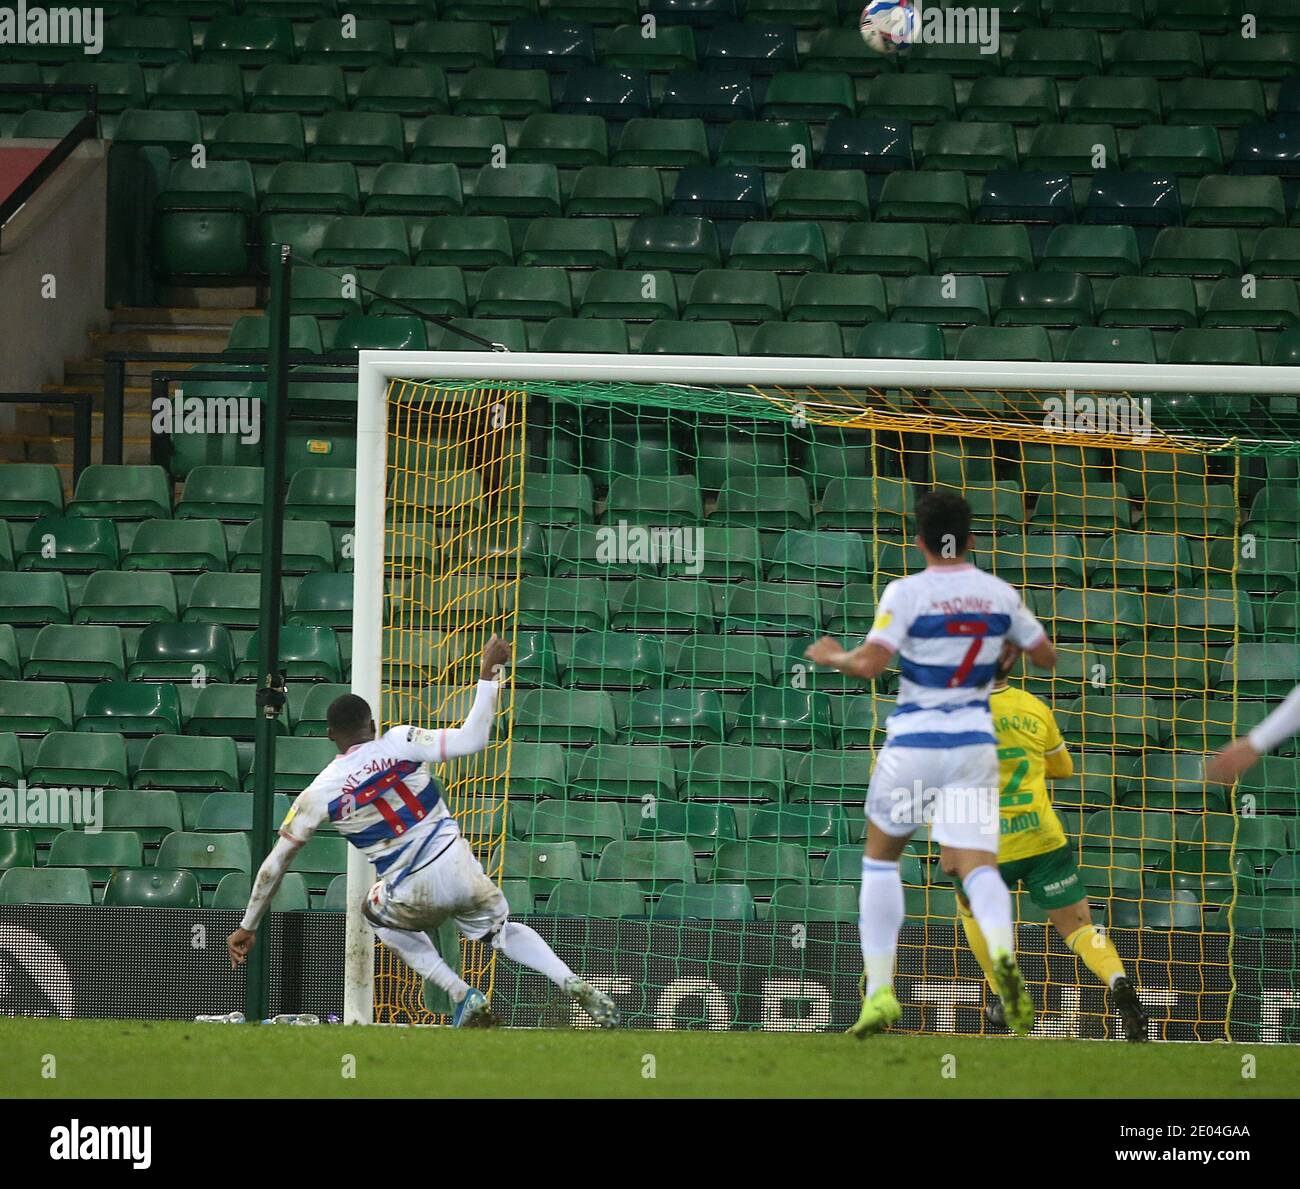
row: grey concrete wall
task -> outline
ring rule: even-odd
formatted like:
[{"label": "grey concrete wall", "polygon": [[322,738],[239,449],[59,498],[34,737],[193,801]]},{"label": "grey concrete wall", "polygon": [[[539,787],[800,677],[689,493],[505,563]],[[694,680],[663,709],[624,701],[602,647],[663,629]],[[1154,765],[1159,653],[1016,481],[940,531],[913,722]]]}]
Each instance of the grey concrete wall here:
[{"label": "grey concrete wall", "polygon": [[[109,314],[105,306],[107,145],[102,140],[83,143],[46,181],[27,204],[0,231],[0,391],[37,391],[46,383],[61,383],[65,360],[86,356],[88,332],[108,328]],[[42,297],[46,276],[53,276],[55,297]]]}]

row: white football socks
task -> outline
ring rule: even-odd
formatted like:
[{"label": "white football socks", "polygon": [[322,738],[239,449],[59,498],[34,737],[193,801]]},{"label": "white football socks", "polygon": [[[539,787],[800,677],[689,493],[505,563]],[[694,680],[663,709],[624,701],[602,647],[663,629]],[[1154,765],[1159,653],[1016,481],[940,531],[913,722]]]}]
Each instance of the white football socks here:
[{"label": "white football socks", "polygon": [[983,865],[973,870],[961,880],[972,912],[986,941],[990,956],[995,956],[1000,950],[1014,957],[1015,951],[1012,918],[1012,897],[996,866]]},{"label": "white football socks", "polygon": [[530,927],[519,922],[510,921],[501,927],[493,940],[493,945],[508,957],[541,973],[562,989],[566,989],[567,981],[575,977],[574,973],[555,953],[542,937]]},{"label": "white football socks", "polygon": [[427,935],[423,933],[378,926],[375,931],[377,937],[387,946],[398,954],[408,966],[446,992],[455,1003],[461,1001],[469,990],[469,985],[454,972],[441,956]]},{"label": "white football socks", "polygon": [[878,988],[892,986],[898,937],[905,915],[904,893],[897,861],[890,862],[863,857],[859,904],[859,929],[866,976],[866,993],[868,997]]}]

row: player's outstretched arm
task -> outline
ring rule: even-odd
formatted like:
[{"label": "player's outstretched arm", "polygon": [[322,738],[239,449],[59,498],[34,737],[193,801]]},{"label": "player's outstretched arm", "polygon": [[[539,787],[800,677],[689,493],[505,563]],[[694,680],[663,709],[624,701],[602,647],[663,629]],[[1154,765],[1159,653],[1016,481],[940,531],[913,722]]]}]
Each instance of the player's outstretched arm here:
[{"label": "player's outstretched arm", "polygon": [[868,679],[874,679],[886,670],[893,652],[883,644],[869,641],[852,650],[845,650],[840,642],[829,636],[824,636],[806,649],[805,658],[817,664],[836,669],[847,675]]},{"label": "player's outstretched arm", "polygon": [[242,965],[255,942],[258,925],[278,890],[285,874],[302,843],[282,833],[257,873],[247,907],[239,928],[227,938],[227,943],[232,969]]},{"label": "player's outstretched arm", "polygon": [[481,659],[479,683],[474,702],[464,722],[459,727],[433,730],[410,726],[395,727],[386,737],[403,757],[422,762],[440,763],[450,759],[471,755],[483,750],[489,741],[499,683],[510,654],[510,645],[494,633],[485,644]]},{"label": "player's outstretched arm", "polygon": [[1208,780],[1230,786],[1261,757],[1300,731],[1300,686],[1297,686],[1266,718],[1247,734],[1235,739],[1207,762],[1205,772]]}]

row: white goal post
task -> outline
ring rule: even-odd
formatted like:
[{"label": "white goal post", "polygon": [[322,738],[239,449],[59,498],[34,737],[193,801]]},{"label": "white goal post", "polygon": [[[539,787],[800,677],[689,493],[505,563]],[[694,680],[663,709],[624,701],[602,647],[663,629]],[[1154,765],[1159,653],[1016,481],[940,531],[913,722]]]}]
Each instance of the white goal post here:
[{"label": "white goal post", "polygon": [[[1265,395],[1300,394],[1300,370],[1281,367],[958,361],[607,355],[488,352],[401,352],[364,350],[359,355],[351,689],[378,709],[381,698],[388,392],[391,380],[512,382],[557,381],[721,387],[734,386],[772,390],[954,389],[1075,390],[1087,392],[1211,392]],[[359,908],[374,877],[373,868],[356,848],[348,849],[344,1023],[371,1023],[374,1015],[374,936]]]}]

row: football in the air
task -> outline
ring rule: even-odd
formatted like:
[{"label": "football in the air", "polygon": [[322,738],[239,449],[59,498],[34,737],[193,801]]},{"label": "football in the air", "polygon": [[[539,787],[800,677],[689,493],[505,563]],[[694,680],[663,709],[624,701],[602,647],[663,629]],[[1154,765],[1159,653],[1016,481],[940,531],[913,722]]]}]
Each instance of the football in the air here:
[{"label": "football in the air", "polygon": [[891,54],[907,47],[912,43],[916,31],[917,15],[911,0],[873,0],[863,9],[860,20],[860,30],[862,38],[870,49],[880,54]]}]

